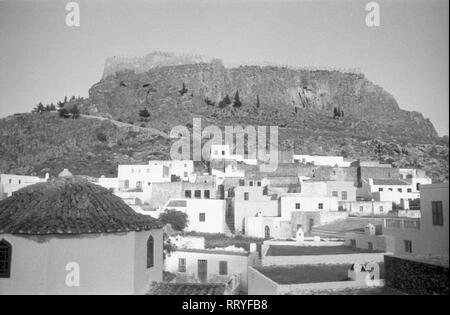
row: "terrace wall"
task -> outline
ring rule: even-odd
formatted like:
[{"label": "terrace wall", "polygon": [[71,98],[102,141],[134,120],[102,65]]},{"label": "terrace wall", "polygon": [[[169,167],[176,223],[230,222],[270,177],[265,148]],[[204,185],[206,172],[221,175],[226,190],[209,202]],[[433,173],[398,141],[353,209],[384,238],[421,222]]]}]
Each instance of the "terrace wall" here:
[{"label": "terrace wall", "polygon": [[285,265],[304,265],[327,264],[349,264],[362,263],[375,262],[379,263],[384,261],[384,257],[385,253],[357,253],[353,254],[324,255],[314,255],[292,256],[262,256],[262,266],[267,266],[276,265],[280,266]]},{"label": "terrace wall", "polygon": [[425,294],[438,294],[449,295],[449,268],[447,267],[421,262],[400,257],[386,255],[384,258],[385,270],[385,277],[386,285],[391,288],[410,294],[422,295]]}]

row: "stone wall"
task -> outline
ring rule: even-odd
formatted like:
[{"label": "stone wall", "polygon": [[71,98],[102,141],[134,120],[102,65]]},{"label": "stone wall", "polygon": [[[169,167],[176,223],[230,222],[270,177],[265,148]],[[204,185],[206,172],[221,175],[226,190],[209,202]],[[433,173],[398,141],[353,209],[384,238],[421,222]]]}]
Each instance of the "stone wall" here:
[{"label": "stone wall", "polygon": [[386,275],[385,274],[386,285],[391,288],[410,294],[420,295],[427,294],[438,294],[449,295],[449,268],[442,266],[433,264],[400,257],[386,255],[384,258],[385,269]]}]

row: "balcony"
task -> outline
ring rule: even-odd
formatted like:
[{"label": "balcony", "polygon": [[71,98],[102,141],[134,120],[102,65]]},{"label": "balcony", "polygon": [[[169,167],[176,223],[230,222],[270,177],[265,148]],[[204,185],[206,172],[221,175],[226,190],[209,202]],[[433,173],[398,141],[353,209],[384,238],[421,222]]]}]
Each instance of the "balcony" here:
[{"label": "balcony", "polygon": [[418,219],[408,218],[385,218],[384,221],[384,228],[399,229],[410,229],[419,230],[420,228],[420,222]]}]

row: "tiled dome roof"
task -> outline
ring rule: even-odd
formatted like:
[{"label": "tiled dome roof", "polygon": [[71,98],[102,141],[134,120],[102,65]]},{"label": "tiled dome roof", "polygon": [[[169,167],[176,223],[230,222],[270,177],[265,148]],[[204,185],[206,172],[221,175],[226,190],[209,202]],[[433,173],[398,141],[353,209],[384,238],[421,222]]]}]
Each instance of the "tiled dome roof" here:
[{"label": "tiled dome roof", "polygon": [[28,186],[13,193],[11,197],[0,201],[0,233],[36,235],[67,234],[111,233],[148,230],[162,227],[158,220],[135,212],[118,197],[110,193],[107,189],[80,179],[70,178],[63,178],[48,182],[40,183]]}]

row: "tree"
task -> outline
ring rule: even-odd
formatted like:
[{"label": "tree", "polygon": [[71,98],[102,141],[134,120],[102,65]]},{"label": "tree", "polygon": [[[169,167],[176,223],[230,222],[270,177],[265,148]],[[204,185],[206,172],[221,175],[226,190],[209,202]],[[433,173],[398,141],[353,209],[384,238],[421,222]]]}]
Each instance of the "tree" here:
[{"label": "tree", "polygon": [[187,214],[183,212],[175,210],[168,209],[160,214],[159,219],[164,225],[167,224],[171,224],[172,228],[178,231],[182,231],[187,225],[188,221]]},{"label": "tree", "polygon": [[242,106],[242,104],[239,97],[239,93],[237,90],[234,97],[233,107],[237,107],[238,108]]},{"label": "tree", "polygon": [[63,118],[65,119],[69,117],[69,111],[64,107],[63,107],[59,109],[59,117]]},{"label": "tree", "polygon": [[188,92],[188,90],[185,85],[185,83],[182,83],[182,88],[183,89],[179,90],[180,95],[183,95]]},{"label": "tree", "polygon": [[224,108],[228,105],[231,104],[231,101],[228,95],[228,94],[218,103],[220,104],[218,104],[220,108]]},{"label": "tree", "polygon": [[231,101],[228,95],[227,93],[223,100],[226,105],[232,104],[231,103]]},{"label": "tree", "polygon": [[72,119],[76,119],[80,117],[80,113],[78,108],[77,105],[74,105],[70,111],[69,111],[71,115]]},{"label": "tree", "polygon": [[145,109],[139,111],[139,116],[143,118],[149,118],[150,116],[150,115],[149,111],[145,108]]},{"label": "tree", "polygon": [[39,103],[33,110],[33,112],[37,113],[41,113],[45,111],[45,108],[43,104],[41,103],[43,102],[39,102]]},{"label": "tree", "polygon": [[216,104],[207,97],[204,99],[204,102],[209,106],[213,106]]}]

